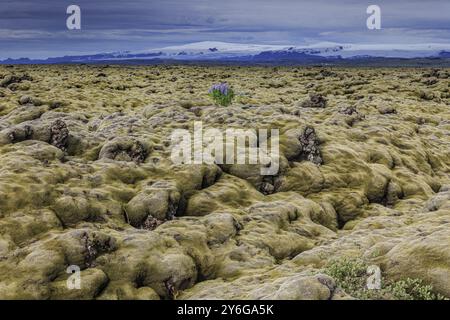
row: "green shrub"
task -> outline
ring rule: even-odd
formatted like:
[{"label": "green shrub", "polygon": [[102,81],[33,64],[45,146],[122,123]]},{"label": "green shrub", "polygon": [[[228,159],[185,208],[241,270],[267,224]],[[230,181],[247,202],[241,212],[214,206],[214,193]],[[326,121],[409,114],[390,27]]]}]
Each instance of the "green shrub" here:
[{"label": "green shrub", "polygon": [[365,288],[367,280],[367,266],[364,262],[360,260],[346,259],[339,260],[333,261],[325,268],[325,273],[332,277],[336,280],[338,286],[344,290],[345,292],[353,297],[360,299],[365,299],[368,293],[366,288]]},{"label": "green shrub", "polygon": [[424,284],[422,280],[416,279],[407,278],[407,279],[394,282],[388,285],[385,289],[388,293],[392,295],[394,299],[401,300],[442,300],[446,298],[441,295],[433,293],[433,286]]},{"label": "green shrub", "polygon": [[366,285],[369,275],[367,272],[368,265],[363,261],[359,259],[343,259],[333,261],[328,264],[324,270],[325,273],[334,278],[338,286],[344,290],[348,294],[357,299],[370,300],[380,300],[384,299],[399,300],[441,300],[446,299],[444,296],[434,293],[432,285],[427,285],[420,279],[414,279],[408,278],[396,281],[387,281],[385,285],[379,290],[369,290]]}]

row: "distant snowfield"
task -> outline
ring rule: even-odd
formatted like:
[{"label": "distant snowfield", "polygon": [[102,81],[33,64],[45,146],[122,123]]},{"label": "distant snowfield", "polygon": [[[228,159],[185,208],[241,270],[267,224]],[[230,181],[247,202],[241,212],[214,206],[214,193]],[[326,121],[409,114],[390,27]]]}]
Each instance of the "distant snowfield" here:
[{"label": "distant snowfield", "polygon": [[447,58],[450,51],[450,43],[406,44],[343,44],[331,42],[322,42],[305,45],[276,45],[232,43],[212,41],[203,41],[189,44],[137,51],[129,51],[102,53],[88,55],[57,57],[39,60],[33,60],[27,59],[17,62],[12,59],[0,61],[0,63],[68,63],[90,63],[104,61],[119,62],[133,60],[145,60],[149,61],[157,59],[168,60],[199,61],[241,61],[247,63],[253,61],[277,62],[281,60],[304,61],[317,59],[340,58],[348,59],[357,58],[416,58],[439,57],[440,53],[447,52]]},{"label": "distant snowfield", "polygon": [[446,44],[442,43],[416,44],[342,44],[331,42],[324,42],[308,45],[270,45],[248,44],[207,41],[167,47],[134,52],[138,54],[152,53],[153,54],[161,52],[161,56],[169,57],[175,59],[199,59],[203,58],[208,59],[256,55],[262,52],[273,51],[297,52],[326,57],[340,56],[346,58],[360,56],[385,57],[411,58],[436,56],[442,51],[450,51],[450,43]]}]

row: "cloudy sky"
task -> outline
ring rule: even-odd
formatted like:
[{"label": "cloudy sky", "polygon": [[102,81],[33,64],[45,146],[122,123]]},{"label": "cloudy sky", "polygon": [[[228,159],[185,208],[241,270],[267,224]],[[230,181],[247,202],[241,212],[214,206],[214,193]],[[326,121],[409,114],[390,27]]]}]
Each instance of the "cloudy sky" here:
[{"label": "cloudy sky", "polygon": [[[450,43],[450,0],[249,0],[60,0],[0,0],[0,59],[10,57],[14,58],[25,57],[38,58],[71,54],[83,54],[129,50],[140,50],[201,41],[219,41],[244,43],[301,45],[324,41],[344,43]],[[368,30],[366,26],[366,10],[369,4],[380,5],[382,13],[382,30]],[[72,4],[80,5],[82,13],[82,30],[68,30],[66,26],[66,8]]]}]

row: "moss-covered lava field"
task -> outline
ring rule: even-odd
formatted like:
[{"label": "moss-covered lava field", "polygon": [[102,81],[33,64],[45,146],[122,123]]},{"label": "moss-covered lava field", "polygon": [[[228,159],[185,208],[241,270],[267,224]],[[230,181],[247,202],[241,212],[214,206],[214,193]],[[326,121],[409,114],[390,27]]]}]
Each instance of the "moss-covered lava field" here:
[{"label": "moss-covered lava field", "polygon": [[[181,66],[37,66],[0,66],[0,299],[347,299],[450,298],[450,69],[245,67]],[[280,131],[280,170],[275,176],[261,176],[260,165],[172,164],[170,134],[176,129],[192,129],[194,121],[202,121],[204,128],[274,128]],[[215,105],[207,93],[210,86],[222,81],[231,85],[236,95],[232,105],[225,107]],[[372,291],[366,288],[365,266],[375,266],[381,269],[383,289]],[[81,289],[69,289],[67,268],[74,265],[80,268]]]}]

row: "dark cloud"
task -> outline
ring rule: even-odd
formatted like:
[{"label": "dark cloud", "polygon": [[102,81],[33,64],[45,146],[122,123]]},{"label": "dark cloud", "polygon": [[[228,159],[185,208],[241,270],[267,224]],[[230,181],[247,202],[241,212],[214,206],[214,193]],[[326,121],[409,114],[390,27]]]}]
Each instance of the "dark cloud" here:
[{"label": "dark cloud", "polygon": [[[136,50],[197,41],[213,40],[217,41],[300,44],[307,41],[366,42],[393,42],[397,41],[418,42],[448,42],[450,34],[450,0],[380,0],[376,1],[354,0],[226,0],[130,0],[126,1],[106,0],[20,0],[0,0],[0,58],[26,56],[37,57],[122,50]],[[376,33],[366,30],[366,6],[377,3],[382,9],[382,30]],[[78,4],[82,10],[82,30],[70,31],[66,29],[66,8],[71,4]]]}]

